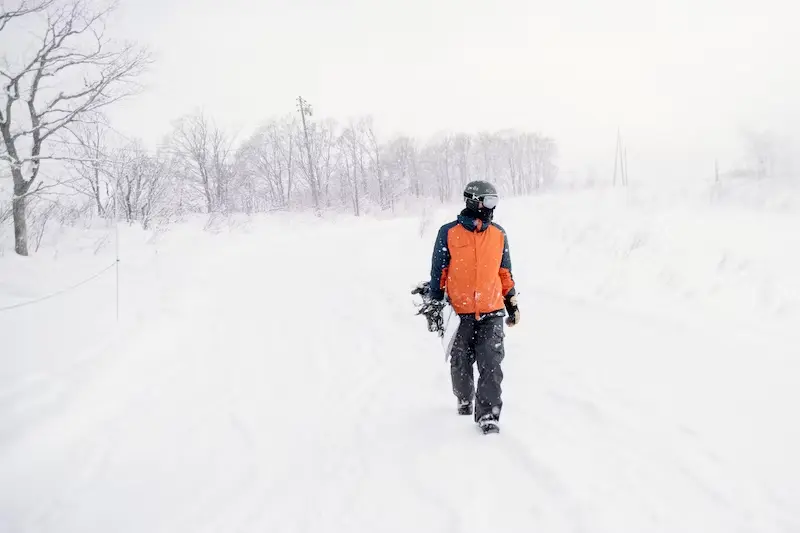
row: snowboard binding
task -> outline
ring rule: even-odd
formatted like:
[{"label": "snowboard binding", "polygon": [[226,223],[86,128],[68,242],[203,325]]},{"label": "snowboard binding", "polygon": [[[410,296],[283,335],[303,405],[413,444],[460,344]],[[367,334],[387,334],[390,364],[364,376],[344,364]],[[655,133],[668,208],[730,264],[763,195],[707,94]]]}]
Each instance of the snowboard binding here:
[{"label": "snowboard binding", "polygon": [[418,295],[422,297],[422,302],[416,305],[418,309],[417,315],[424,315],[427,320],[428,331],[437,333],[440,338],[444,335],[444,325],[443,310],[446,305],[444,301],[433,300],[430,296],[430,284],[427,280],[419,283],[411,292],[412,295]]}]

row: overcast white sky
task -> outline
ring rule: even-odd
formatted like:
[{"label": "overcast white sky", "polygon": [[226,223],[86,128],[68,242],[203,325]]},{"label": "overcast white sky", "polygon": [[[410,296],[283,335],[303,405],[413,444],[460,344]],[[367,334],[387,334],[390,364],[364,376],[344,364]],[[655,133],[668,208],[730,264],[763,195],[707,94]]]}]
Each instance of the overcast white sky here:
[{"label": "overcast white sky", "polygon": [[148,78],[149,92],[112,113],[117,127],[153,143],[169,131],[172,119],[200,105],[224,125],[248,130],[265,117],[293,112],[296,95],[307,97],[320,117],[345,118],[370,112],[384,133],[404,132],[424,137],[443,129],[471,131],[512,127],[541,131],[555,137],[562,149],[562,168],[584,171],[592,164],[601,175],[612,171],[616,127],[620,126],[628,145],[631,175],[668,176],[678,173],[710,174],[717,156],[725,166],[740,147],[740,128],[753,127],[791,131],[800,121],[800,38],[795,28],[800,8],[791,0],[674,0],[655,2],[632,0],[282,0],[124,0],[118,30],[152,47],[159,59]]}]

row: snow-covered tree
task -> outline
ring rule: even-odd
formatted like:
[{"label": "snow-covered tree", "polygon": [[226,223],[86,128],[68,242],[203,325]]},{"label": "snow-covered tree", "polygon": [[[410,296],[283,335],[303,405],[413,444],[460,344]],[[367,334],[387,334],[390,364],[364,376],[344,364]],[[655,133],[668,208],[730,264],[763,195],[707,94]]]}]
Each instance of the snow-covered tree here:
[{"label": "snow-covered tree", "polygon": [[[0,40],[19,22],[24,21],[28,29],[32,28],[34,44],[27,53],[11,54],[12,47],[3,45],[4,52],[0,60],[0,135],[2,139],[0,158],[8,164],[14,184],[12,204],[15,233],[15,251],[21,255],[28,255],[28,236],[26,212],[26,199],[41,189],[40,172],[44,161],[69,158],[68,154],[58,153],[58,135],[77,122],[96,122],[100,110],[131,94],[136,88],[134,83],[149,61],[147,53],[132,44],[117,44],[104,36],[104,25],[112,9],[96,10],[88,0],[61,2],[46,0],[14,0],[0,3]],[[14,46],[15,52],[26,48]]]}]

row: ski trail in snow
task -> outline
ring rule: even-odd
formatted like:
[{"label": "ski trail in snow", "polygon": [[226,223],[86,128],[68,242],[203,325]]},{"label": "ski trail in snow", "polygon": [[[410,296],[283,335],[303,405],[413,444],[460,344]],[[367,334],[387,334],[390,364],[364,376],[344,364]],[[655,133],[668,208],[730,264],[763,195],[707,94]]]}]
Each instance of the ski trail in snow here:
[{"label": "ski trail in snow", "polygon": [[[524,299],[523,324],[507,333],[502,430],[499,435],[481,436],[470,417],[458,417],[438,340],[425,330],[424,319],[414,316],[409,291],[426,265],[409,266],[402,256],[415,251],[426,258],[429,246],[415,235],[416,228],[401,221],[350,229],[326,228],[294,236],[305,243],[301,248],[288,239],[247,236],[214,251],[226,258],[196,276],[195,289],[150,326],[61,410],[12,442],[0,462],[0,477],[17,490],[1,492],[0,531],[117,532],[336,532],[481,531],[504,532],[742,532],[797,531],[798,512],[771,495],[767,482],[734,467],[737,447],[711,439],[703,429],[711,423],[735,436],[735,424],[704,385],[715,369],[692,350],[733,349],[720,339],[680,335],[664,324],[632,327],[618,316],[549,295]],[[726,394],[726,385],[718,378],[714,394]],[[66,487],[53,484],[51,479],[72,479]]]}]

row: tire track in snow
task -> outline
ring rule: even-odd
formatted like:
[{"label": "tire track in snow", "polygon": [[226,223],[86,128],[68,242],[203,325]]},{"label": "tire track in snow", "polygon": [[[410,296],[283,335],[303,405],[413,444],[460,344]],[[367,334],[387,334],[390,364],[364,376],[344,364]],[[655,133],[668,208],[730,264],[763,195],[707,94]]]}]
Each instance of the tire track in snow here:
[{"label": "tire track in snow", "polygon": [[[727,531],[731,526],[746,531],[776,530],[778,513],[757,480],[748,478],[728,457],[724,458],[669,408],[669,402],[652,402],[660,397],[638,394],[634,403],[631,396],[642,384],[629,382],[630,388],[606,386],[604,374],[590,374],[598,365],[577,366],[594,358],[608,360],[606,352],[596,350],[590,354],[580,354],[580,343],[550,333],[557,330],[550,324],[567,323],[567,313],[560,317],[562,309],[571,311],[569,321],[571,328],[583,328],[585,337],[591,339],[592,331],[582,326],[582,315],[586,312],[572,306],[548,306],[548,315],[543,315],[544,305],[533,312],[547,317],[538,327],[542,340],[525,343],[534,349],[537,358],[522,363],[512,371],[534,376],[533,398],[527,396],[528,408],[520,408],[524,418],[547,432],[542,434],[545,460],[578,490],[580,501],[594,504],[583,511],[598,518],[591,523],[599,530],[604,530],[602,515],[597,514],[596,503],[606,499],[601,491],[612,490],[620,494],[620,498],[638,502],[638,509],[631,519],[640,520],[650,528],[669,531],[669,524],[684,529],[695,520],[707,521],[706,531]],[[584,488],[574,484],[581,478],[570,471],[576,468],[564,461],[570,454],[595,473]],[[614,343],[612,351],[630,350]],[[599,328],[609,328],[609,320],[604,318]],[[616,360],[610,359],[608,364],[624,369]],[[604,513],[610,525],[614,519],[608,511]],[[603,343],[586,343],[594,348]],[[512,407],[519,400],[513,395]],[[636,372],[627,372],[635,380]]]},{"label": "tire track in snow", "polygon": [[[283,524],[289,530],[314,530],[314,516],[301,511],[304,506],[320,507],[319,502],[332,496],[343,503],[338,507],[345,510],[363,489],[364,472],[368,469],[359,453],[354,453],[350,444],[355,441],[366,445],[375,437],[366,430],[369,424],[358,424],[373,415],[370,408],[374,404],[365,400],[380,383],[385,381],[385,368],[369,355],[375,346],[363,342],[349,350],[347,359],[336,363],[334,376],[347,379],[343,382],[334,380],[324,374],[333,366],[329,364],[338,343],[353,341],[348,328],[342,328],[351,318],[346,311],[334,320],[322,313],[306,313],[306,319],[322,328],[314,335],[297,338],[292,350],[301,363],[290,366],[307,379],[316,383],[311,402],[328,399],[332,405],[322,405],[320,409],[332,410],[339,421],[313,419],[315,414],[313,408],[281,419],[286,431],[302,436],[296,447],[306,452],[294,457],[286,457],[286,463],[272,483],[262,489],[265,501],[274,501],[283,507],[283,516],[272,522],[273,527]],[[332,278],[313,282],[304,289],[328,300],[334,300],[347,295],[347,285],[336,281],[335,271]],[[287,512],[286,489],[288,483],[306,487],[305,499],[297,503],[297,513]],[[295,310],[290,308],[284,315],[290,320],[284,325],[272,323],[278,331],[292,330],[290,322]],[[263,513],[251,512],[247,523],[260,523]],[[341,296],[331,293],[331,288],[341,287]]]},{"label": "tire track in snow", "polygon": [[503,447],[516,459],[516,463],[526,472],[532,482],[541,486],[550,494],[557,507],[561,510],[561,515],[568,518],[570,525],[570,530],[578,533],[592,531],[586,525],[580,505],[566,484],[559,477],[554,470],[535,458],[530,448],[524,443],[514,436],[513,431],[506,430],[501,433],[500,438]]},{"label": "tire track in snow", "polygon": [[[681,483],[684,491],[690,490],[704,496],[703,500],[717,508],[717,514],[721,516],[738,506],[732,498],[719,490],[717,486],[734,486],[742,484],[730,477],[723,483],[715,483],[707,478],[732,469],[698,441],[690,442],[690,437],[679,427],[666,426],[656,427],[636,412],[629,409],[622,402],[616,403],[611,396],[604,395],[605,414],[600,422],[597,408],[585,408],[593,403],[586,399],[587,394],[546,394],[555,403],[547,410],[557,418],[572,421],[562,423],[561,433],[564,438],[586,442],[602,460],[619,466],[610,468],[610,472],[626,472],[632,467],[636,468],[645,467],[635,475],[651,476],[655,480],[673,471],[684,479]],[[630,481],[625,474],[616,478],[617,485],[630,492],[632,498],[638,496],[640,506],[648,507],[644,493],[623,486]],[[579,428],[591,432],[582,436]],[[575,418],[583,419],[586,423],[577,423]],[[748,511],[740,510],[743,518]],[[657,509],[651,505],[652,513]],[[718,473],[711,475],[712,469]]]}]

